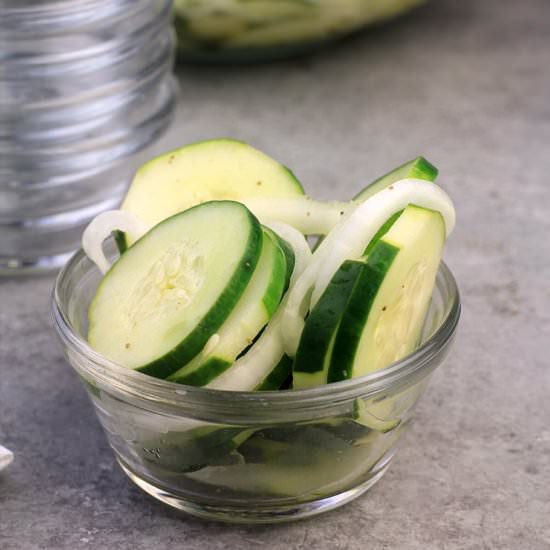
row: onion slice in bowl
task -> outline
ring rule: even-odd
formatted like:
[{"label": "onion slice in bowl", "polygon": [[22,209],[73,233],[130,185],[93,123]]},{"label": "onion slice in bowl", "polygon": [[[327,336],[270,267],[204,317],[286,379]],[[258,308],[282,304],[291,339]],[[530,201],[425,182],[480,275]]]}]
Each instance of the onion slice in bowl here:
[{"label": "onion slice in bowl", "polygon": [[103,275],[110,269],[111,264],[107,259],[103,250],[103,242],[116,230],[120,230],[131,235],[133,242],[144,235],[150,228],[135,216],[127,212],[119,210],[112,210],[100,214],[92,220],[83,233],[82,242],[82,248],[91,261],[99,268]]}]

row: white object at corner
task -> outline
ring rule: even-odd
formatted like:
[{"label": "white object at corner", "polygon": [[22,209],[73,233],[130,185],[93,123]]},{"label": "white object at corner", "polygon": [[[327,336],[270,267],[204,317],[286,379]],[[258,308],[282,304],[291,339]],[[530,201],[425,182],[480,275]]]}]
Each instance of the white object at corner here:
[{"label": "white object at corner", "polygon": [[14,457],[13,453],[6,448],[1,445],[0,446],[0,471],[6,467],[12,462]]}]

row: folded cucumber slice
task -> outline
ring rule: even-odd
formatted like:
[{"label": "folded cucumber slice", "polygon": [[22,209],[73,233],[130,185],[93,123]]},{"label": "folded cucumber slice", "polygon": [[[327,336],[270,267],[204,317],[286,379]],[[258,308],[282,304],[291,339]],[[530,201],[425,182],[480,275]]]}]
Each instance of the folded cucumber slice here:
[{"label": "folded cucumber slice", "polygon": [[378,370],[407,355],[417,346],[423,323],[430,300],[445,238],[445,222],[439,212],[411,205],[407,207],[399,218],[373,248],[357,281],[335,338],[328,374],[328,382],[334,382],[359,376]]},{"label": "folded cucumber slice", "polygon": [[433,182],[436,180],[439,172],[438,169],[422,156],[417,158],[403,164],[377,179],[371,183],[355,196],[353,200],[360,201],[364,201],[380,191],[401,180],[406,179],[418,179]]},{"label": "folded cucumber slice", "polygon": [[319,301],[310,313],[307,319],[303,330],[293,366],[293,389],[302,389],[322,385],[327,382],[327,374],[335,337],[343,315],[360,273],[366,262],[348,260],[342,265],[333,278]]},{"label": "folded cucumber slice", "polygon": [[[240,200],[247,197],[291,197],[304,194],[303,189],[293,174],[285,167],[258,150],[245,143],[230,139],[217,139],[192,144],[160,156],[142,166],[137,172],[121,207],[123,211],[129,212],[151,227],[170,216],[183,211],[195,205],[212,200]],[[127,244],[132,244],[133,240],[130,234]]]},{"label": "folded cucumber slice", "polygon": [[90,306],[88,339],[92,348],[115,362],[164,379],[187,363],[202,350],[209,339],[220,329],[245,291],[258,263],[262,247],[262,229],[256,218],[240,203],[228,201],[214,201],[187,210],[157,225],[125,252],[103,279]]},{"label": "folded cucumber slice", "polygon": [[304,195],[290,198],[266,197],[247,197],[240,200],[263,222],[267,220],[277,220],[295,228],[305,235],[325,235],[346,216],[358,206],[358,202],[318,201]]},{"label": "folded cucumber slice", "polygon": [[210,339],[201,353],[167,379],[183,384],[199,386],[206,385],[232,365],[239,354],[252,343],[256,336],[272,317],[279,304],[286,286],[288,277],[286,256],[279,243],[278,237],[269,229],[264,229],[262,251],[259,262],[247,287],[237,304],[218,332]]}]

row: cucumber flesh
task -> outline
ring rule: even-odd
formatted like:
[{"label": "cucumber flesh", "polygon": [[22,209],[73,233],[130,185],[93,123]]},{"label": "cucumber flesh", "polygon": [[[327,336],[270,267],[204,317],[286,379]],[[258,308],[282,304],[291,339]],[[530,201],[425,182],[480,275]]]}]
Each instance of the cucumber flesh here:
[{"label": "cucumber flesh", "polygon": [[445,224],[441,213],[411,205],[407,207],[396,222],[374,247],[357,282],[336,334],[328,375],[328,383],[364,375],[379,370],[400,359],[415,349],[418,344],[424,319],[428,308],[445,239]]},{"label": "cucumber flesh", "polygon": [[[165,154],[143,165],[137,172],[121,207],[123,211],[132,213],[145,224],[150,227],[171,216],[198,204],[212,200],[239,200],[250,197],[274,197],[287,198],[303,195],[303,189],[293,174],[285,167],[258,150],[245,143],[229,139],[217,139],[192,144]],[[133,244],[131,234],[128,239],[128,245]]]},{"label": "cucumber flesh", "polygon": [[285,254],[279,245],[277,237],[269,230],[264,229],[262,253],[254,274],[241,298],[221,328],[208,342],[202,352],[183,367],[171,375],[168,379],[183,384],[202,386],[207,384],[233,364],[236,358],[245,348],[251,344],[256,336],[269,320],[278,306],[286,286],[287,274],[287,262]]},{"label": "cucumber flesh", "polygon": [[240,202],[218,201],[200,205],[168,219],[156,226],[125,252],[103,279],[90,306],[88,339],[93,349],[120,364],[164,379],[188,362],[203,349],[208,340],[219,330],[245,291],[259,261],[262,245],[262,229],[256,218]]}]

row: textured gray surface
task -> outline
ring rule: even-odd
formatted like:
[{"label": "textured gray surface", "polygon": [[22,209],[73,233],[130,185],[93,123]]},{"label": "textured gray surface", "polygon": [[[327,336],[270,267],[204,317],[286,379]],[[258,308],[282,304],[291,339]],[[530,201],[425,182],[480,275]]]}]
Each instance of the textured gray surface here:
[{"label": "textured gray surface", "polygon": [[441,167],[443,183],[455,199],[460,223],[447,248],[447,259],[462,287],[464,310],[461,328],[452,355],[419,407],[417,420],[384,480],[366,496],[340,510],[313,520],[277,527],[235,527],[206,523],[179,515],[137,490],[116,466],[78,379],[65,362],[49,325],[48,306],[51,278],[0,282],[0,440],[16,452],[16,460],[0,477],[0,549],[124,549],[179,548],[208,550],[257,548],[286,549],[522,549],[550,549],[550,216],[550,151],[550,4],[545,0],[454,0],[440,0],[400,22],[346,42],[318,57],[255,68],[190,68],[180,71],[182,91],[177,123],[158,149],[210,136],[227,135],[247,139],[293,167],[311,194],[323,197],[350,197],[363,183],[397,163],[422,152]]}]

